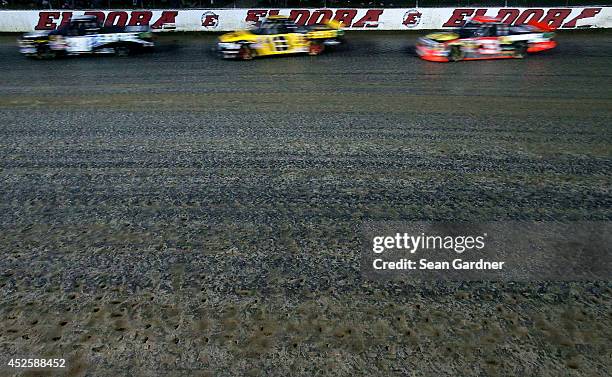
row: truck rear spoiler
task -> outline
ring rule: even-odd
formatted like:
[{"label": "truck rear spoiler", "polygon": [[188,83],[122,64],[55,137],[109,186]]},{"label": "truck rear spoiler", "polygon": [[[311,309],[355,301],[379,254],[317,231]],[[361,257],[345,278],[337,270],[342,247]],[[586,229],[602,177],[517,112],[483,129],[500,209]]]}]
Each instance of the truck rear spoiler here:
[{"label": "truck rear spoiler", "polygon": [[555,28],[551,27],[549,24],[544,22],[543,22],[532,21],[528,22],[528,25],[532,26],[542,31],[546,32],[550,32],[555,30]]},{"label": "truck rear spoiler", "polygon": [[330,20],[326,22],[325,21],[325,25],[333,29],[340,29],[343,25],[343,23],[336,20]]}]

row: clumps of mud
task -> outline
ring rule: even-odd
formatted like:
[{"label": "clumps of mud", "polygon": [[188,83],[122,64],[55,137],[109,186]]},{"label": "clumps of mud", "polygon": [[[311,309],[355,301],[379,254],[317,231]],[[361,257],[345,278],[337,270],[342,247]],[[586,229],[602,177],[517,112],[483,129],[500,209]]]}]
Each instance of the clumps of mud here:
[{"label": "clumps of mud", "polygon": [[[609,356],[610,343],[609,304],[593,304],[593,295],[570,296],[550,293],[543,295],[532,290],[485,293],[489,299],[467,301],[462,291],[431,297],[416,294],[411,297],[400,296],[381,301],[368,294],[345,297],[322,295],[304,300],[234,294],[227,296],[198,292],[185,292],[150,294],[127,294],[117,289],[104,294],[72,292],[60,296],[52,292],[35,298],[23,293],[20,300],[8,306],[6,297],[0,309],[2,328],[0,335],[2,354],[66,358],[68,367],[65,371],[69,376],[110,375],[129,367],[171,375],[177,371],[199,375],[226,376],[276,376],[343,375],[355,370],[373,375],[404,375],[415,372],[417,376],[426,376],[434,364],[443,376],[486,374],[490,376],[525,375],[552,376],[571,376],[598,375]],[[609,303],[610,290],[603,292],[598,299]]]}]

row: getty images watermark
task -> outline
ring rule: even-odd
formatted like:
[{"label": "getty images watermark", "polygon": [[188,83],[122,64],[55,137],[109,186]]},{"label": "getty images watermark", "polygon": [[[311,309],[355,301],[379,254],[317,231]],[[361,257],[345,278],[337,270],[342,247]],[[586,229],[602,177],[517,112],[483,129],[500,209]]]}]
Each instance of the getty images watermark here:
[{"label": "getty images watermark", "polygon": [[568,223],[546,222],[502,222],[482,223],[370,222],[363,225],[363,243],[361,267],[363,276],[368,279],[417,280],[507,280],[520,281],[543,280],[610,280],[612,276],[612,224],[608,222],[578,222]]},{"label": "getty images watermark", "polygon": [[[450,250],[458,254],[473,250],[482,250],[485,246],[486,233],[478,236],[451,236],[427,235],[424,233],[415,236],[408,233],[397,233],[393,236],[375,236],[372,241],[373,245],[372,251],[376,254],[380,254],[386,251],[393,250],[402,250],[414,255],[418,251]],[[404,258],[394,261],[385,261],[382,257],[374,259],[373,264],[373,268],[377,270],[394,269],[405,269],[412,270],[419,269],[424,270],[431,269],[435,270],[464,269],[502,269],[505,262],[501,261],[486,261],[481,258],[476,261],[465,261],[459,258],[452,259],[452,261],[442,260],[430,260],[426,258],[410,259]]]}]

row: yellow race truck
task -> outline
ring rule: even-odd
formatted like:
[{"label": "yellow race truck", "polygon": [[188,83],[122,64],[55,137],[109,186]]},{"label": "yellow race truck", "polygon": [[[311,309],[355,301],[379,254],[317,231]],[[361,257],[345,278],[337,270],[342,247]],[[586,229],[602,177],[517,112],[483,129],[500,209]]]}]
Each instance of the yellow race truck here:
[{"label": "yellow race truck", "polygon": [[249,30],[241,30],[221,35],[217,44],[217,50],[224,58],[233,59],[249,60],[259,56],[265,56],[304,53],[311,55],[320,55],[326,47],[341,44],[344,32],[341,28],[342,24],[336,21],[328,21],[322,24],[310,26],[299,26],[288,17],[278,15],[266,18],[257,28]]}]

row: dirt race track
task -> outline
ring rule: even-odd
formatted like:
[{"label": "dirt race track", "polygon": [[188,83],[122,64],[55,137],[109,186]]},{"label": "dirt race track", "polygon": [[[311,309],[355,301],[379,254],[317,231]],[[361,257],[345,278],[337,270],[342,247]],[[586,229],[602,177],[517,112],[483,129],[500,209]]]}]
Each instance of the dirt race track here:
[{"label": "dirt race track", "polygon": [[[123,58],[100,57],[34,61],[18,56],[14,36],[0,36],[0,323],[0,375],[147,376],[605,376],[612,366],[611,281],[572,283],[378,283],[359,279],[360,224],[366,220],[558,220],[612,220],[612,32],[580,32],[559,34],[559,49],[525,59],[442,64],[419,61],[411,52],[417,33],[348,33],[348,46],[318,57],[303,56],[238,62],[220,60],[210,52],[215,36],[163,35],[156,53]],[[4,366],[10,357],[67,358],[65,370],[17,371]]]}]

